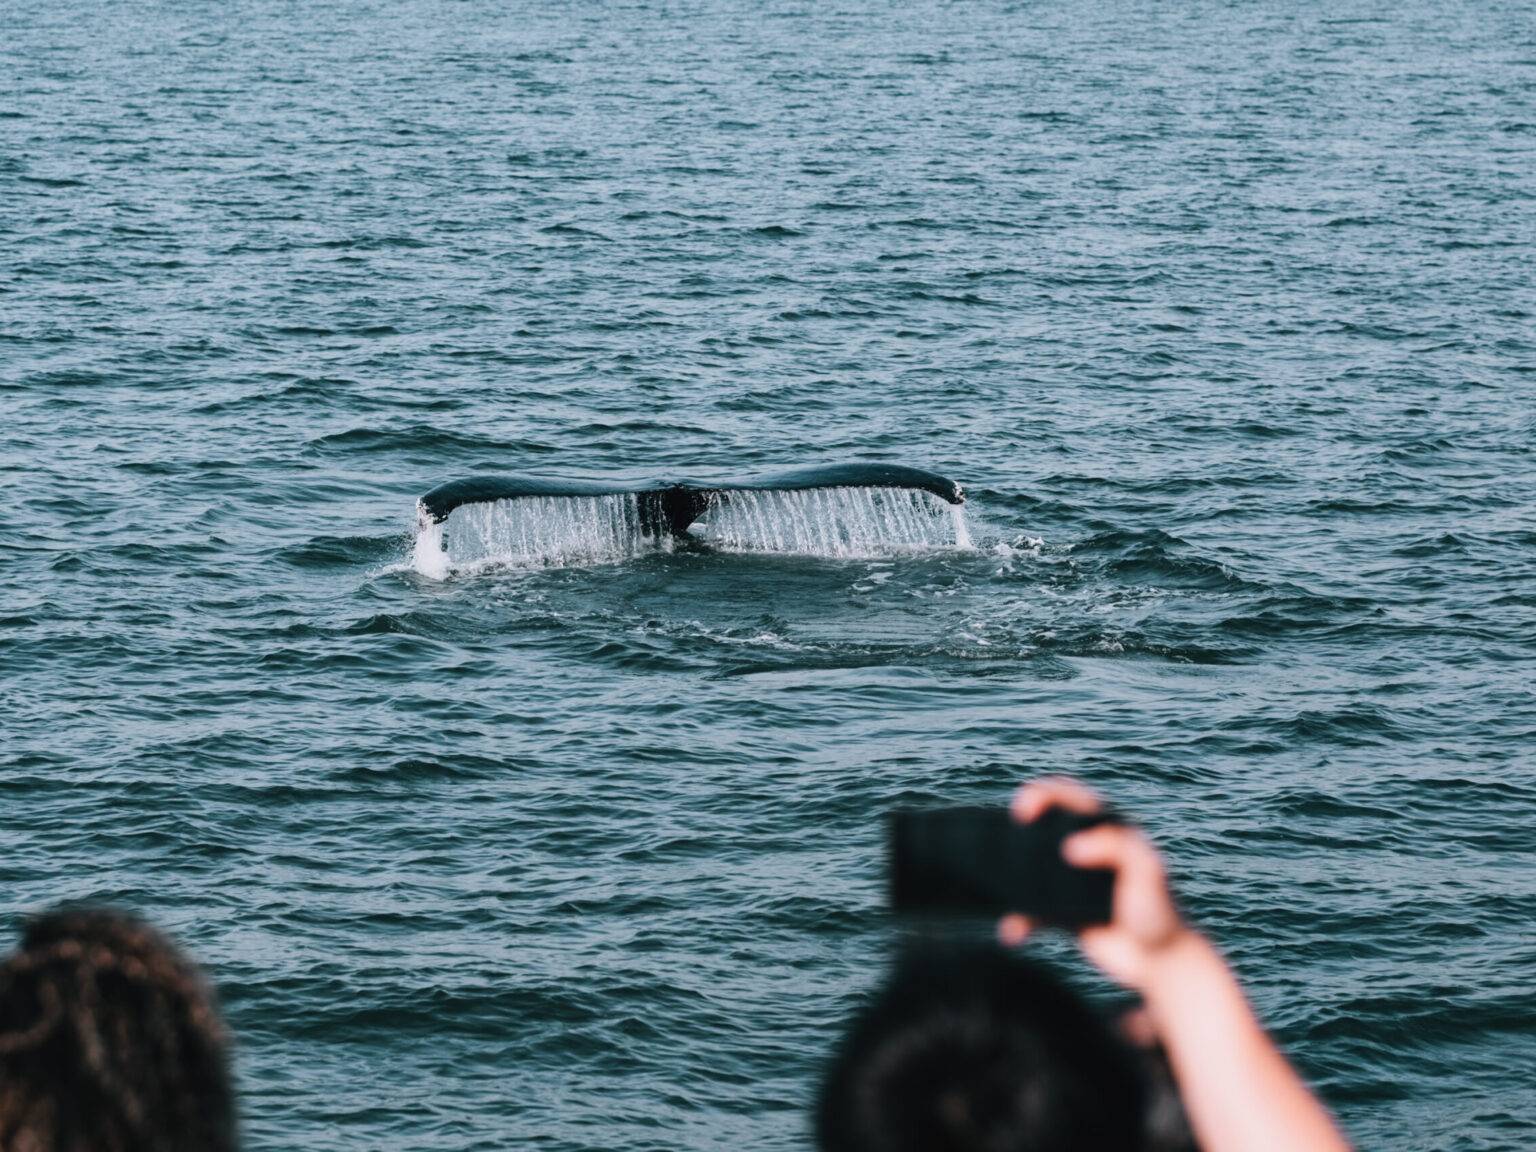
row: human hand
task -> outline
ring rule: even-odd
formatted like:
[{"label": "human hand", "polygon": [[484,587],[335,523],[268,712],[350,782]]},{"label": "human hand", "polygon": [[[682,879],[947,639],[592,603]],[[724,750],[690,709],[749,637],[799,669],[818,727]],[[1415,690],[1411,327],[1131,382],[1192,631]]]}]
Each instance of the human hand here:
[{"label": "human hand", "polygon": [[[1090,960],[1115,981],[1143,991],[1158,960],[1192,932],[1182,920],[1170,894],[1159,853],[1140,831],[1127,825],[1107,823],[1073,834],[1062,843],[1062,857],[1074,867],[1107,869],[1115,872],[1110,923],[1082,928],[1078,934],[1079,945]],[[1070,779],[1046,777],[1024,784],[1014,796],[1010,810],[1015,820],[1028,824],[1052,806],[1087,815],[1102,811],[1101,798],[1083,785]],[[1026,918],[1012,913],[999,921],[998,935],[1005,944],[1020,944],[1033,927]]]}]

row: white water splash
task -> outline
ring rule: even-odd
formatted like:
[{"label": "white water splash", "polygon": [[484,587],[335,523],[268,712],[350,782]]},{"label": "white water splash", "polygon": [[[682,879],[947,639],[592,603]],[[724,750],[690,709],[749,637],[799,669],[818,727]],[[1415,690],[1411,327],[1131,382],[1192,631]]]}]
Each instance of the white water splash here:
[{"label": "white water splash", "polygon": [[420,576],[435,580],[445,580],[449,572],[449,561],[443,546],[442,525],[433,521],[432,517],[423,508],[418,508],[418,519],[412,554],[412,565]]},{"label": "white water splash", "polygon": [[923,490],[861,487],[840,487],[803,490],[736,491],[715,499],[693,528],[695,534],[721,550],[778,553],[845,558],[870,558],[894,553],[946,549],[968,549],[972,546],[962,506],[952,505]]},{"label": "white water splash", "polygon": [[[732,492],[727,498],[716,497],[690,531],[694,538],[723,551],[775,553],[836,558],[869,558],[899,553],[973,547],[962,509],[921,490],[845,487],[796,491]],[[411,564],[422,577],[442,581],[452,572],[491,566],[530,567],[566,567],[618,562],[674,547],[670,535],[646,534],[635,495],[527,497],[462,505],[442,524],[420,511]]]}]

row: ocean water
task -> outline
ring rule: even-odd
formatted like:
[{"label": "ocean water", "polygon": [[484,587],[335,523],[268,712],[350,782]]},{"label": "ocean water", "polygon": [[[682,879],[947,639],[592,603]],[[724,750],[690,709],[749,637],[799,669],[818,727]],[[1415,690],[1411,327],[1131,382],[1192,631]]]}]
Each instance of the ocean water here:
[{"label": "ocean water", "polygon": [[[996,802],[1033,773],[1076,773],[1136,814],[1165,847],[1188,909],[1226,948],[1262,1013],[1364,1148],[1520,1150],[1536,1139],[1536,459],[1536,12],[1530,4],[1133,4],[604,2],[3,2],[0,24],[0,930],[61,897],[125,902],[172,929],[210,967],[238,1036],[247,1143],[258,1149],[800,1149],[818,1066],[894,940],[882,908],[880,815],[895,804]],[[770,509],[678,547],[512,548],[511,509],[455,513],[441,566],[417,564],[414,500],[442,480],[496,471],[582,477],[737,476],[861,460],[924,466],[967,486],[964,521],[903,538],[830,536],[816,509]]]}]

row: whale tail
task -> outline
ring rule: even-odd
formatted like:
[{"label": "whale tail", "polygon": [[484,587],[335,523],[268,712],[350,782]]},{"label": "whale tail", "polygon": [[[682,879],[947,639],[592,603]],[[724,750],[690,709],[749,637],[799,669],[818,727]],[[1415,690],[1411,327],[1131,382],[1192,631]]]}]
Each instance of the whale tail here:
[{"label": "whale tail", "polygon": [[903,551],[970,546],[960,485],[936,474],[894,465],[845,465],[725,482],[664,481],[620,483],[519,476],[475,477],[443,484],[420,498],[414,560],[418,572],[439,579],[455,567],[485,562],[545,566],[610,562],[668,548],[674,539],[691,538],[723,551],[857,557]]},{"label": "whale tail", "polygon": [[715,482],[666,481],[619,483],[519,476],[474,477],[442,484],[425,494],[418,502],[423,518],[439,524],[462,505],[526,498],[634,496],[642,526],[651,534],[685,535],[690,527],[712,504],[727,503],[741,493],[794,492],[839,488],[909,489],[928,492],[955,506],[965,502],[961,485],[934,473],[898,465],[858,464],[807,469],[750,480]]}]

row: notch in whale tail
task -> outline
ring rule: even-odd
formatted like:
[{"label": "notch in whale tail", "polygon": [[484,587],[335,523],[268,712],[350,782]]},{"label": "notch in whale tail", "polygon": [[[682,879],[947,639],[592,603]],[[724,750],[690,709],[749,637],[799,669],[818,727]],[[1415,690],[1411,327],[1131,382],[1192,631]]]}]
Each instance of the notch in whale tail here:
[{"label": "notch in whale tail", "polygon": [[728,502],[734,492],[800,491],[825,488],[900,488],[926,491],[953,505],[962,504],[965,499],[962,487],[952,480],[924,470],[891,464],[849,464],[807,469],[751,480],[702,483],[690,482],[613,483],[518,476],[476,477],[445,483],[425,494],[418,503],[421,519],[426,524],[440,523],[462,505],[530,497],[592,497],[630,494],[636,496],[642,523],[649,534],[658,535],[665,532],[681,537],[715,500]]}]

